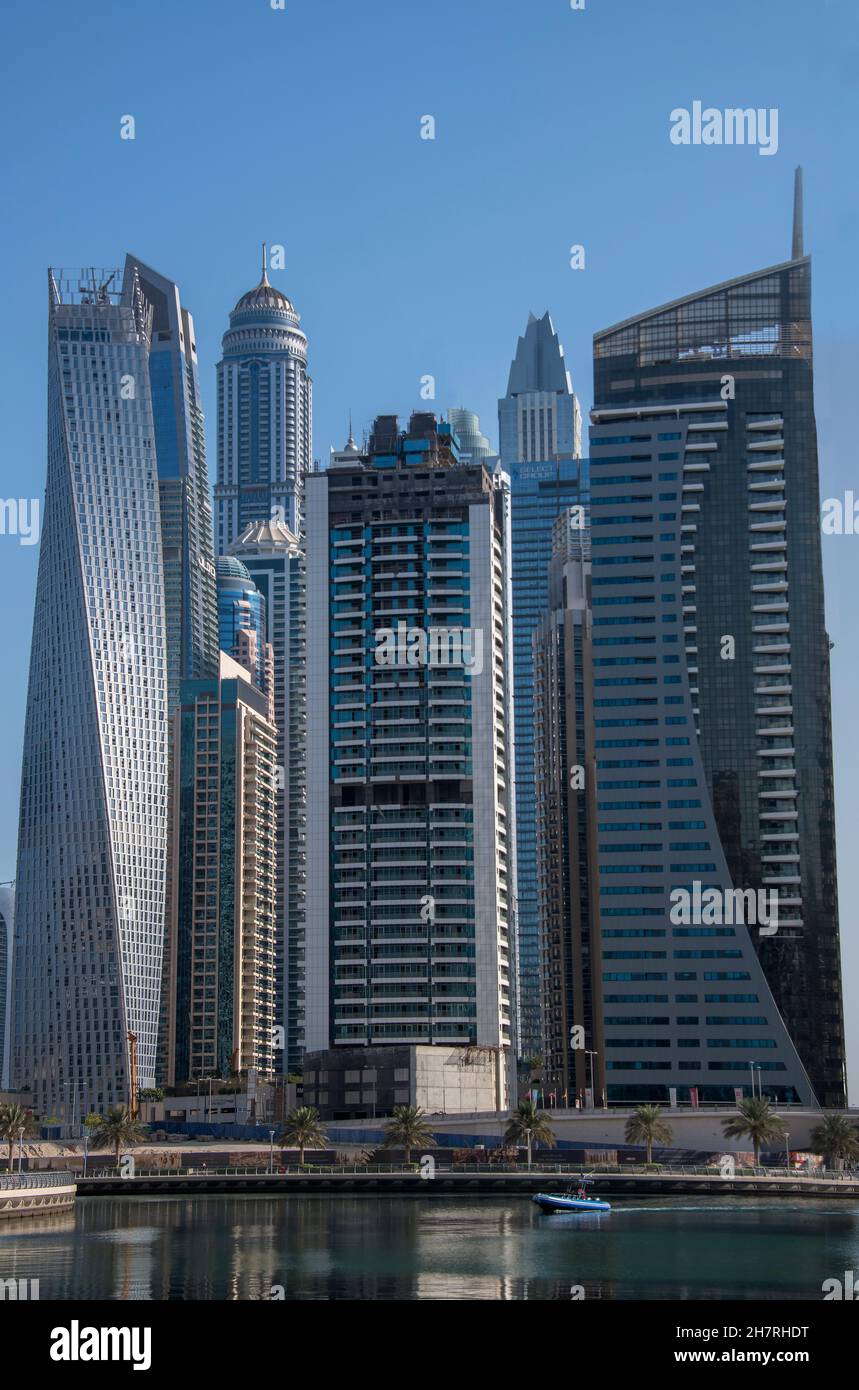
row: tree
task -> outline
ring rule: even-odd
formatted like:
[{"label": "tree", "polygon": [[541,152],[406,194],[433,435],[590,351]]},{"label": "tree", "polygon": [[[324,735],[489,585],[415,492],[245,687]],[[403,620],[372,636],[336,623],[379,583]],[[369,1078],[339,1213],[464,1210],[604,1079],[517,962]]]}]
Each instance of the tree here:
[{"label": "tree", "polygon": [[32,1115],[17,1103],[0,1104],[0,1141],[8,1143],[8,1168],[12,1170],[13,1160],[13,1145],[20,1139],[22,1130],[26,1133],[32,1129],[33,1121]]},{"label": "tree", "polygon": [[747,1097],[738,1102],[736,1115],[722,1121],[725,1138],[750,1138],[753,1144],[755,1166],[759,1165],[761,1148],[764,1144],[768,1144],[784,1137],[786,1133],[785,1125],[780,1116],[773,1112],[767,1099],[760,1097]]},{"label": "tree", "polygon": [[843,1168],[845,1160],[849,1161],[859,1159],[859,1130],[843,1113],[831,1113],[824,1116],[822,1122],[811,1131],[811,1144],[824,1155],[827,1167]]},{"label": "tree", "polygon": [[516,1111],[512,1114],[504,1136],[506,1141],[518,1143],[524,1141],[527,1147],[527,1161],[530,1170],[532,1162],[532,1146],[534,1142],[552,1148],[557,1146],[548,1115],[538,1109],[534,1100],[521,1101]]},{"label": "tree", "polygon": [[312,1107],[302,1106],[291,1109],[286,1117],[284,1130],[278,1140],[278,1144],[288,1148],[299,1148],[299,1161],[302,1166],[305,1160],[305,1149],[310,1148],[317,1149],[326,1147],[327,1137],[321,1124],[319,1111]]},{"label": "tree", "polygon": [[392,1113],[392,1119],[386,1124],[383,1148],[402,1148],[405,1153],[405,1163],[409,1163],[412,1149],[435,1146],[435,1136],[426,1122],[425,1112],[418,1107],[406,1106],[396,1106]]},{"label": "tree", "polygon": [[659,1106],[646,1104],[637,1107],[626,1123],[625,1132],[625,1141],[630,1144],[646,1144],[646,1161],[648,1165],[652,1163],[653,1144],[670,1145],[673,1138],[672,1128],[662,1117],[662,1112]]},{"label": "tree", "polygon": [[114,1147],[116,1165],[119,1165],[120,1151],[123,1146],[130,1147],[142,1142],[146,1135],[146,1128],[135,1119],[127,1106],[119,1106],[109,1109],[106,1115],[100,1117],[98,1125],[94,1128],[91,1141],[93,1148]]}]

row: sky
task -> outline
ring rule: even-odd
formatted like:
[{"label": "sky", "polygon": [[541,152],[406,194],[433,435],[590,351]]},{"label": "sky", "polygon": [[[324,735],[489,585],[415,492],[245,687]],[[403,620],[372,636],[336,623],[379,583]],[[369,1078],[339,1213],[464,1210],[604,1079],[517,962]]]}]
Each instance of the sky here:
[{"label": "sky", "polygon": [[[816,393],[823,499],[858,487],[853,409],[859,375],[856,261],[859,5],[849,0],[587,0],[575,11],[568,0],[288,0],[280,10],[269,0],[44,0],[5,12],[0,107],[7,135],[1,240],[8,272],[0,347],[0,499],[41,498],[45,478],[46,267],[118,266],[130,251],[178,282],[194,318],[214,477],[215,365],[231,307],[259,278],[260,242],[284,247],[285,266],[270,275],[301,313],[314,383],[314,453],[321,460],[345,442],[351,410],[358,438],[376,415],[421,407],[421,378],[436,378],[435,409],[463,406],[479,411],[484,431],[497,444],[497,401],[529,312],[551,311],[584,411],[591,405],[591,339],[595,331],[684,294],[789,258],[793,167],[805,170],[806,250],[813,254]],[[831,636],[840,901],[853,1104],[859,1103],[859,942],[857,938],[859,745],[853,733],[859,669],[853,604],[859,583],[859,522],[856,535],[824,536],[828,629]],[[0,588],[7,616],[0,688],[0,881],[14,877],[22,736],[38,547],[0,534]],[[670,113],[698,100],[705,106],[778,109],[778,149],[672,144]],[[584,247],[584,268],[571,269],[571,246]],[[134,117],[134,140],[120,138],[126,116]],[[421,139],[430,115],[436,138]]]}]

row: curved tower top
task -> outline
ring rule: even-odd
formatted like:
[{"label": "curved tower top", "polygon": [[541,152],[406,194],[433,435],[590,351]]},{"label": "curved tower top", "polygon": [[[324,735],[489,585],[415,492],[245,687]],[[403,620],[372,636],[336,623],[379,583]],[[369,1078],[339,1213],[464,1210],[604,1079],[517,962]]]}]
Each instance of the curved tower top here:
[{"label": "curved tower top", "polygon": [[217,367],[218,395],[217,548],[223,554],[250,524],[277,519],[299,533],[304,479],[312,464],[312,383],[307,370],[308,344],[293,303],[285,294],[270,283],[264,244],[260,281],[239,298],[229,316],[229,327],[222,340],[222,358]]}]

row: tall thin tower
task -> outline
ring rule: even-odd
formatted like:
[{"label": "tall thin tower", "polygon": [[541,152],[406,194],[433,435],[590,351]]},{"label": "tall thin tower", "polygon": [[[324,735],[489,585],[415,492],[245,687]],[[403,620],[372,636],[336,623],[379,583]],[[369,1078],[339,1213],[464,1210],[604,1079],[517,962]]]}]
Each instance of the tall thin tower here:
[{"label": "tall thin tower", "polygon": [[218,669],[217,607],[212,514],[194,326],[191,315],[181,302],[178,285],[130,255],[126,256],[125,277],[136,275],[142,292],[154,315],[148,363],[157,456],[164,573],[169,715],[178,707],[180,681],[213,677]]},{"label": "tall thin tower", "polygon": [[307,339],[300,326],[300,317],[287,296],[270,284],[264,247],[260,283],[240,298],[230,316],[230,326],[223,339],[223,356],[217,367],[218,391],[218,465],[216,495],[218,552],[223,555],[250,524],[272,520],[286,524],[294,534],[300,535],[305,478],[312,465],[312,383],[307,371]]},{"label": "tall thin tower", "polygon": [[140,1086],[153,1084],[164,916],[167,815],[167,676],[161,524],[155,423],[148,365],[154,308],[144,297],[135,267],[128,266],[120,292],[115,288],[119,271],[49,272],[48,475],[33,632],[23,760],[18,856],[12,1082],[18,1088],[30,1086],[34,1109],[71,1115],[129,1101],[129,1034],[136,1037]]}]

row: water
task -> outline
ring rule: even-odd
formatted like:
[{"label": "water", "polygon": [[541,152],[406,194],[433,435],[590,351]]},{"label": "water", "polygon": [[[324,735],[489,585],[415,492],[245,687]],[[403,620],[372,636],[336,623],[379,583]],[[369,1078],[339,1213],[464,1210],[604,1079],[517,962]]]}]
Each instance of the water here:
[{"label": "water", "polygon": [[257,1299],[550,1299],[820,1299],[822,1281],[859,1269],[859,1201],[816,1199],[662,1198],[617,1200],[610,1214],[544,1216],[528,1198],[311,1196],[79,1199],[74,1213],[0,1221],[0,1279],[39,1279],[40,1299],[236,1300]]}]

